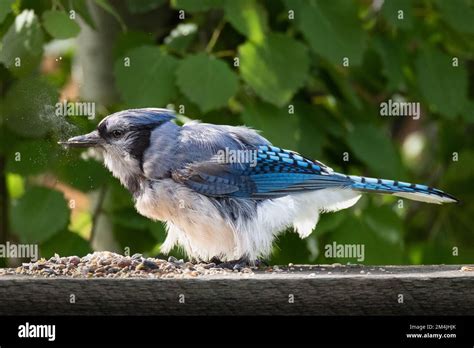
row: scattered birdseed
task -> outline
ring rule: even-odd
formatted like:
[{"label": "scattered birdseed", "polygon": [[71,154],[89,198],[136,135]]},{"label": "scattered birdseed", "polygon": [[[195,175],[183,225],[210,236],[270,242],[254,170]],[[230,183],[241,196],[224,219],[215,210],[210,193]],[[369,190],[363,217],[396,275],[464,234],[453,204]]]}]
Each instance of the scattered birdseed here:
[{"label": "scattered birdseed", "polygon": [[465,271],[463,272],[470,271],[474,271],[474,266],[463,266],[461,269],[461,271]]},{"label": "scattered birdseed", "polygon": [[201,263],[195,264],[171,257],[167,261],[162,259],[146,258],[141,254],[135,254],[131,257],[105,251],[106,252],[96,252],[87,255],[81,258],[77,256],[61,257],[57,254],[48,260],[42,258],[35,262],[25,263],[16,268],[10,268],[2,269],[1,275],[28,275],[46,277],[68,276],[72,277],[89,278],[185,278],[196,277],[206,275],[247,274],[253,273],[252,268],[239,265],[231,269],[218,267],[213,263]]}]

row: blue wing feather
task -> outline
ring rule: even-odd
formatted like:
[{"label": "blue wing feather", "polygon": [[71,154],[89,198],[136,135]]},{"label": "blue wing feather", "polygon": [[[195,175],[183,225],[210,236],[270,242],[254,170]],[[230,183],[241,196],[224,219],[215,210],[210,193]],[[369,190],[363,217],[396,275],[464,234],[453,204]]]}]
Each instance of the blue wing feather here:
[{"label": "blue wing feather", "polygon": [[436,203],[457,201],[456,198],[440,190],[423,185],[391,180],[348,175],[337,173],[322,163],[305,158],[295,152],[268,145],[256,147],[256,160],[252,166],[248,163],[221,163],[214,160],[194,163],[184,169],[173,174],[173,178],[183,183],[197,192],[210,196],[221,197],[241,197],[259,199],[265,199],[281,197],[293,193],[311,190],[319,190],[329,188],[349,188],[357,191],[394,194],[400,196],[408,194],[410,199],[427,201],[426,194],[430,197],[429,201]]},{"label": "blue wing feather", "polygon": [[175,175],[176,179],[184,183],[198,192],[213,196],[248,197],[260,199],[280,197],[292,193],[307,190],[316,190],[331,187],[344,187],[349,185],[353,182],[344,175],[334,173],[330,168],[319,162],[307,159],[295,152],[268,145],[263,145],[256,148],[256,161],[253,167],[250,163],[226,164],[211,161],[189,165],[186,170]]}]

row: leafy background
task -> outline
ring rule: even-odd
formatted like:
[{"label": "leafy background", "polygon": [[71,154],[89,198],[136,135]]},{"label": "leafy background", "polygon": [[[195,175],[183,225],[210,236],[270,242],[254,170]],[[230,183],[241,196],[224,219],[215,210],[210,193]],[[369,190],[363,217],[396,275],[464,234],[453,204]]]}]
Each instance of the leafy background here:
[{"label": "leafy background", "polygon": [[[316,230],[305,241],[289,230],[279,238],[270,261],[274,263],[301,262],[356,262],[349,259],[328,259],[323,255],[326,243],[364,243],[368,264],[474,263],[474,204],[474,149],[473,144],[474,96],[474,8],[471,0],[389,1],[247,0],[116,0],[0,0],[0,145],[0,168],[1,242],[39,243],[42,256],[48,257],[55,253],[82,255],[94,249],[157,255],[166,234],[161,223],[149,221],[136,213],[130,196],[90,152],[65,151],[55,144],[60,139],[91,130],[108,113],[132,107],[173,107],[181,114],[180,123],[192,118],[219,124],[245,124],[261,130],[274,144],[301,152],[308,157],[320,159],[338,171],[427,184],[441,188],[460,198],[463,203],[440,207],[376,195],[366,196],[353,208],[323,216]],[[422,114],[418,121],[408,117],[380,117],[380,103],[389,99],[420,102]],[[95,119],[79,116],[55,116],[55,103],[62,100],[95,102],[97,115]],[[21,66],[15,64],[15,58],[21,58]]]}]

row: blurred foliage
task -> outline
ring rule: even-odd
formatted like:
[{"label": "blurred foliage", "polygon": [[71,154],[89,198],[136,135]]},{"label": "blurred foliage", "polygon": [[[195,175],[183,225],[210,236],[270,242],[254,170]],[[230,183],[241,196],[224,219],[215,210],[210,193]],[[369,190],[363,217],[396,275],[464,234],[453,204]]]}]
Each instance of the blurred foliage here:
[{"label": "blurred foliage", "polygon": [[[103,116],[112,111],[134,107],[172,107],[189,117],[220,124],[245,124],[258,129],[275,144],[321,160],[339,171],[427,184],[438,187],[460,198],[461,204],[440,207],[375,195],[365,196],[354,208],[322,216],[317,229],[304,241],[291,231],[280,236],[270,261],[275,263],[302,262],[358,262],[353,259],[325,258],[325,245],[335,243],[364,244],[367,264],[474,263],[474,184],[474,98],[474,8],[471,0],[388,0],[382,1],[254,0],[74,0],[0,0],[0,144],[1,186],[7,189],[0,198],[3,214],[1,237],[18,242],[39,243],[43,257],[55,254],[83,254],[89,252],[98,214],[105,214],[109,220],[116,245],[131,252],[156,253],[165,236],[164,226],[136,214],[130,194],[89,154],[63,150],[56,144],[57,140],[92,129]],[[80,66],[79,52],[83,48],[74,40],[71,47],[57,54],[51,47],[86,30],[99,30],[91,8],[94,4],[114,18],[120,30],[113,45],[114,66],[110,67],[121,100],[109,105],[97,105],[98,117],[58,116],[55,112],[59,98],[75,79],[74,66]],[[421,117],[380,117],[380,103],[390,99],[421,103]]]}]

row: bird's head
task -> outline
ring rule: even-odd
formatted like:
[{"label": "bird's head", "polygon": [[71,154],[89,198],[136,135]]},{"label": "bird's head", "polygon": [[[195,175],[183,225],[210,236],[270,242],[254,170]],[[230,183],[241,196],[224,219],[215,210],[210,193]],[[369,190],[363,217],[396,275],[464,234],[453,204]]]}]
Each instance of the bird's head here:
[{"label": "bird's head", "polygon": [[145,150],[150,146],[151,134],[155,129],[164,125],[174,118],[174,114],[173,110],[152,108],[125,110],[109,115],[100,122],[95,130],[87,134],[73,137],[65,141],[58,142],[62,145],[69,147],[92,147],[101,150],[106,165],[112,172],[117,177],[128,187],[131,184],[126,181],[137,175],[141,174],[143,170],[143,159]]}]

